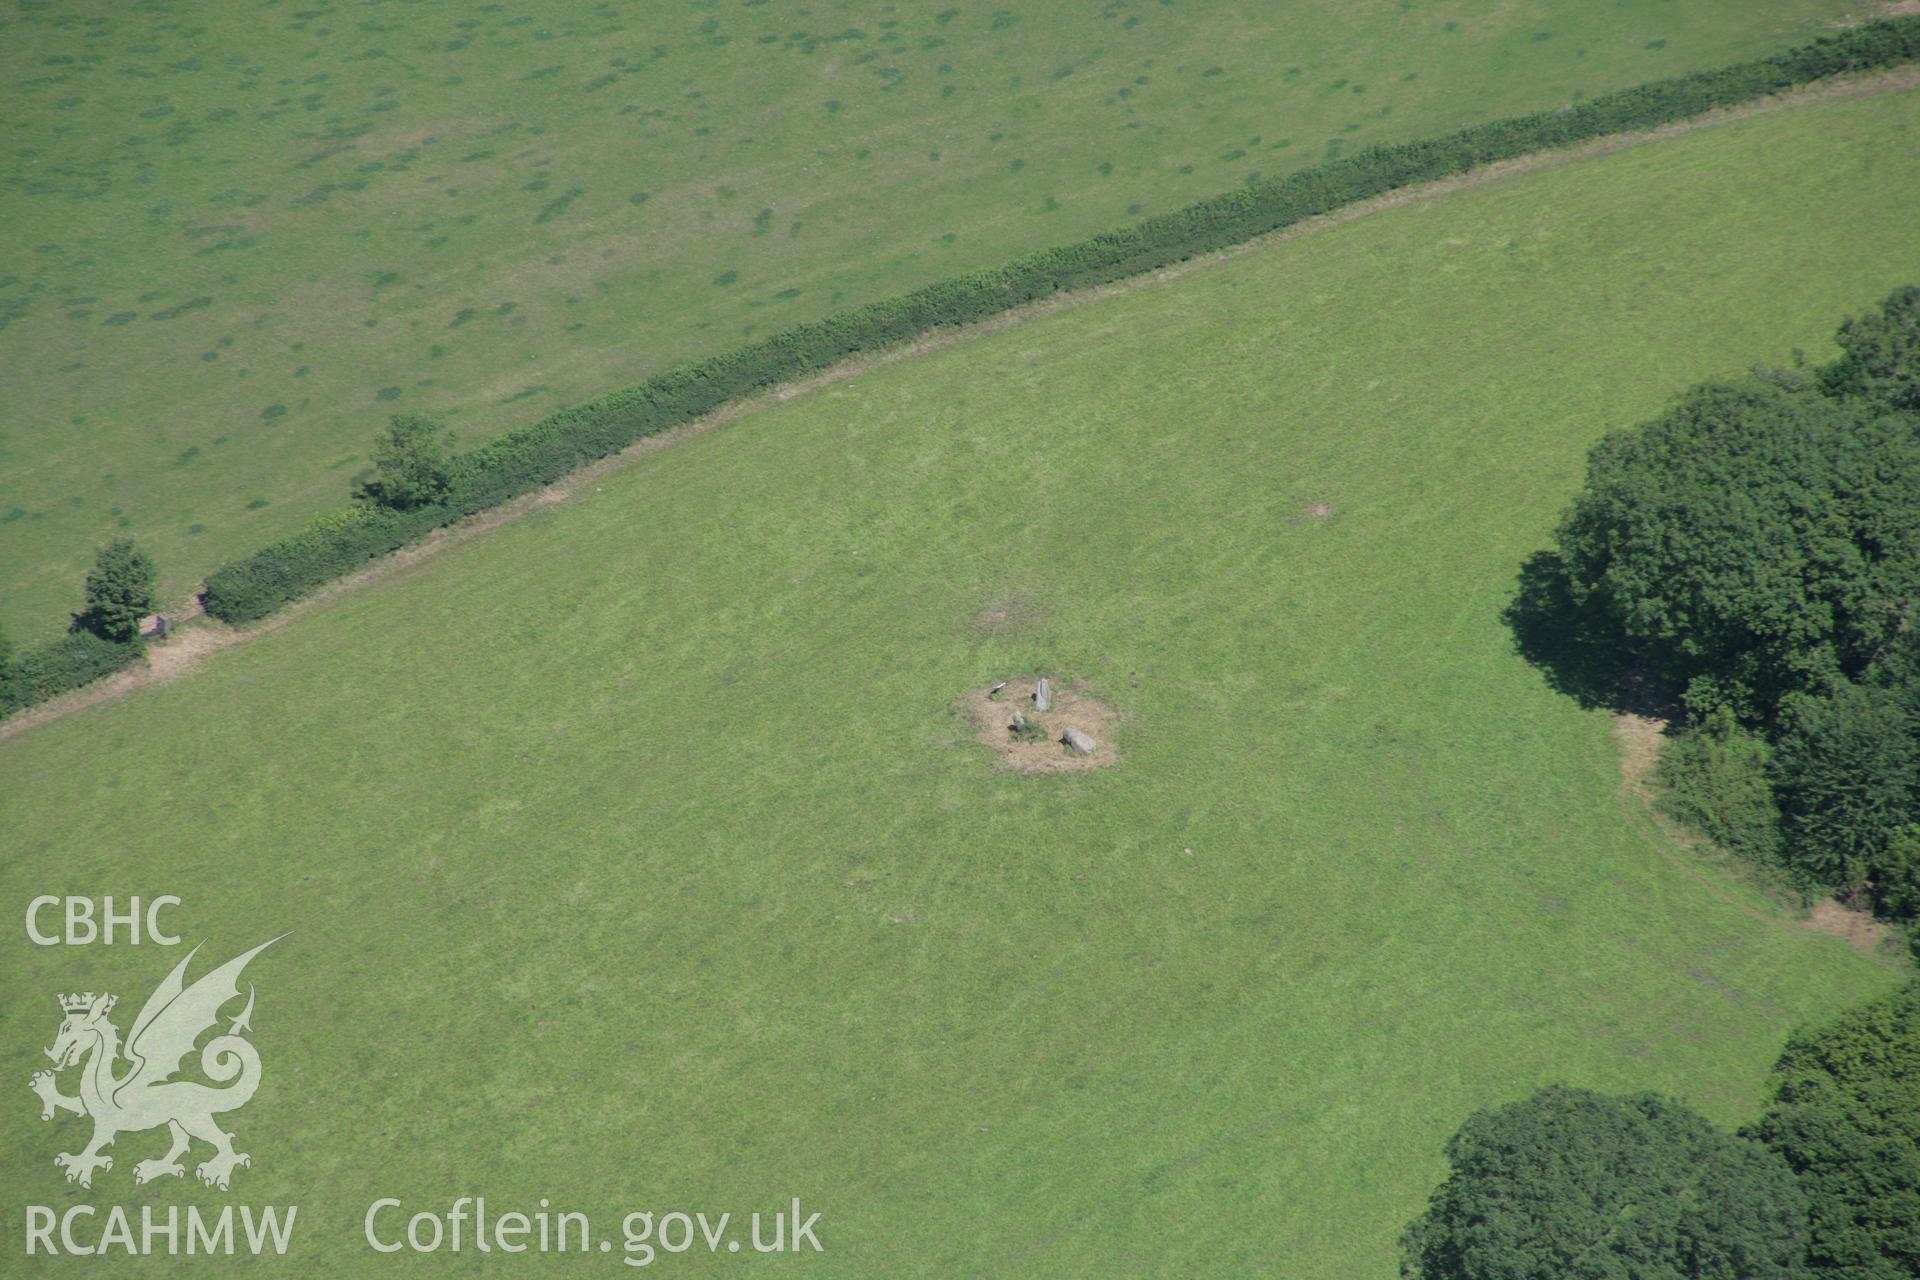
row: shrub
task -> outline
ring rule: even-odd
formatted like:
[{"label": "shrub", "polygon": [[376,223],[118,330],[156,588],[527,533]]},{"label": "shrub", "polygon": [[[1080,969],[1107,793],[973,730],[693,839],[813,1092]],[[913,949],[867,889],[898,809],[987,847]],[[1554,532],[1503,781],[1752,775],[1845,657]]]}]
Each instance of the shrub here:
[{"label": "shrub", "polygon": [[1920,983],[1913,983],[1889,996],[1848,1012],[1826,1026],[1793,1035],[1773,1071],[1773,1103],[1753,1133],[1785,1158],[1806,1196],[1810,1215],[1809,1262],[1813,1275],[1860,1280],[1909,1280],[1920,1273]]},{"label": "shrub", "polygon": [[1729,849],[1762,864],[1777,864],[1782,860],[1783,840],[1780,811],[1774,795],[1769,749],[1764,739],[1740,726],[1729,711],[1722,709],[1708,716],[1701,724],[1675,738],[1660,755],[1657,771],[1662,807],[1672,818]]},{"label": "shrub", "polygon": [[138,640],[142,620],[155,609],[154,590],[157,575],[152,559],[137,549],[131,539],[115,539],[97,553],[95,566],[85,580],[86,610],[77,620],[80,625],[106,639],[122,645]]},{"label": "shrub", "polygon": [[1016,740],[1025,743],[1034,743],[1048,741],[1050,734],[1046,727],[1036,719],[1016,711],[1015,718],[1009,725],[1010,732]]},{"label": "shrub", "polygon": [[[1063,290],[1104,284],[1227,247],[1396,188],[1446,177],[1502,159],[1631,129],[1648,128],[1835,74],[1920,59],[1920,17],[1870,22],[1769,58],[1628,89],[1562,108],[1501,120],[1434,139],[1381,147],[1212,198],[1071,244],[1022,256],[1000,268],[977,271],[802,325],[746,347],[667,370],[641,384],[561,411],[505,435],[449,463],[444,519],[491,507],[648,436],[711,412],[731,400],[906,340],[933,328],[971,323]],[[318,524],[249,558],[224,565],[209,582],[208,611],[230,622],[260,616],[362,560],[360,524],[328,532]],[[331,535],[354,543],[331,551],[317,545]],[[227,614],[228,601],[258,612]],[[437,497],[414,510],[431,511],[442,505]]]},{"label": "shrub", "polygon": [[1402,1275],[1420,1280],[1615,1280],[1784,1280],[1797,1275],[1806,1233],[1806,1202],[1784,1160],[1760,1144],[1723,1133],[1683,1104],[1650,1094],[1618,1099],[1557,1085],[1528,1099],[1471,1117],[1446,1147],[1452,1171],[1404,1237]]}]

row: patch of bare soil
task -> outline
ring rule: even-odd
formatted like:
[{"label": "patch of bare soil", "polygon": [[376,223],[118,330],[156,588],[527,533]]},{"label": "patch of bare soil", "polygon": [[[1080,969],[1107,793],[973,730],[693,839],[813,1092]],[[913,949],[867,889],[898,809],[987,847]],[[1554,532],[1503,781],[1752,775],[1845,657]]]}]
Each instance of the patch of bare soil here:
[{"label": "patch of bare soil", "polygon": [[1657,718],[1627,713],[1616,716],[1613,726],[1613,735],[1620,750],[1620,789],[1622,794],[1650,804],[1652,797],[1649,781],[1664,741],[1665,723]]},{"label": "patch of bare soil", "polygon": [[1850,908],[1834,898],[1828,897],[1816,902],[1802,927],[1843,939],[1857,949],[1868,954],[1877,953],[1889,935],[1889,927],[1877,920],[1868,912]]},{"label": "patch of bare soil", "polygon": [[[1076,772],[1104,767],[1117,762],[1118,754],[1112,737],[1120,716],[1081,687],[1066,685],[1053,688],[1051,709],[1043,713],[1034,709],[1035,676],[1011,678],[996,696],[991,686],[974,690],[960,700],[959,709],[974,723],[978,740],[1000,757],[1003,766],[1021,772],[1049,773]],[[1079,755],[1062,743],[1062,737],[1069,727],[1091,736],[1096,746],[1090,755]],[[1043,728],[1045,735],[1029,741],[1012,731],[1015,713]]]},{"label": "patch of bare soil", "polygon": [[1844,16],[1830,24],[1837,28],[1848,29],[1862,25],[1867,22],[1901,16],[1920,14],[1920,0],[1891,0],[1876,5],[1871,13],[1865,18],[1849,15]]}]

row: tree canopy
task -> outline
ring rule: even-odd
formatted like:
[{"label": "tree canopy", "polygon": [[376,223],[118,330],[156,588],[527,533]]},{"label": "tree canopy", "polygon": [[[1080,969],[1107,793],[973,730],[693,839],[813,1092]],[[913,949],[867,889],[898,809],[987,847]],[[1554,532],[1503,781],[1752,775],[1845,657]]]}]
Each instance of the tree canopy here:
[{"label": "tree canopy", "polygon": [[1858,673],[1899,629],[1920,592],[1920,442],[1911,422],[1870,402],[1840,400],[1755,379],[1697,388],[1653,423],[1606,437],[1591,455],[1587,481],[1557,533],[1573,601],[1594,606],[1699,712],[1726,703],[1747,718],[1770,719],[1783,695],[1823,689]]},{"label": "tree canopy", "polygon": [[95,566],[85,580],[86,610],[78,619],[81,625],[106,639],[119,643],[128,643],[138,638],[142,619],[156,608],[154,593],[157,575],[153,560],[129,539],[115,540],[97,553]]},{"label": "tree canopy", "polygon": [[1920,981],[1887,997],[1847,1012],[1830,1024],[1792,1036],[1773,1073],[1774,1103],[1754,1132],[1787,1159],[1806,1195],[1810,1212],[1809,1262],[1815,1275],[1850,1280],[1909,1280],[1920,1273]]},{"label": "tree canopy", "polygon": [[395,414],[390,419],[388,430],[376,440],[369,455],[380,471],[377,481],[368,488],[382,504],[403,510],[432,504],[446,497],[452,481],[453,435],[436,417],[419,414]]},{"label": "tree canopy", "polygon": [[1906,286],[1886,299],[1879,314],[1861,318],[1847,317],[1835,338],[1843,356],[1821,372],[1821,389],[1834,396],[1867,398],[1897,409],[1920,413],[1920,286]]},{"label": "tree canopy", "polygon": [[1651,1093],[1618,1099],[1557,1085],[1529,1099],[1472,1116],[1446,1147],[1452,1171],[1404,1237],[1402,1275],[1419,1280],[1777,1280],[1797,1276],[1805,1241],[1805,1200],[1784,1160],[1758,1143],[1724,1133],[1682,1104]]}]

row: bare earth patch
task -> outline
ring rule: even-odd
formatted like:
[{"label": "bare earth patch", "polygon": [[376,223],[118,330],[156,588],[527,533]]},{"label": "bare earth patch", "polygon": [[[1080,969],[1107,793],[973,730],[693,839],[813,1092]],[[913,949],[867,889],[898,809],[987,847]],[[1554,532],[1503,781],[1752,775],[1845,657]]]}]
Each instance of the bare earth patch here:
[{"label": "bare earth patch", "polygon": [[1830,896],[1814,904],[1804,927],[1843,939],[1860,951],[1871,954],[1879,950],[1889,934],[1889,928],[1867,912],[1850,908]]},{"label": "bare earth patch", "polygon": [[1851,15],[1845,16],[1829,25],[1842,29],[1849,29],[1862,25],[1867,22],[1908,15],[1920,14],[1920,0],[1892,0],[1877,5],[1872,13],[1864,18]]},{"label": "bare earth patch", "polygon": [[1650,802],[1652,798],[1649,780],[1664,741],[1665,723],[1656,718],[1626,713],[1616,716],[1613,726],[1613,734],[1620,751],[1620,788],[1623,795],[1629,795],[1643,802]]},{"label": "bare earth patch", "polygon": [[[1004,767],[1023,772],[1047,773],[1084,771],[1114,764],[1118,757],[1112,735],[1120,716],[1081,687],[1067,685],[1054,688],[1051,709],[1044,713],[1034,710],[1035,676],[1011,678],[995,700],[990,686],[973,690],[960,701],[959,708],[974,723],[978,740],[999,756]],[[1070,727],[1090,736],[1097,745],[1090,755],[1081,756],[1063,745],[1060,737]],[[1010,728],[1015,712],[1046,730],[1044,738],[1030,741],[1019,738]]]}]

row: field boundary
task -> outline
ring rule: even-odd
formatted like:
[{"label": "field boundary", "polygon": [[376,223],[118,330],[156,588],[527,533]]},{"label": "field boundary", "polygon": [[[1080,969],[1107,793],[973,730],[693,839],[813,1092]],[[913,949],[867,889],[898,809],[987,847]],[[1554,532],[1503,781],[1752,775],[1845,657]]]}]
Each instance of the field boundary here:
[{"label": "field boundary", "polygon": [[617,450],[573,468],[554,480],[463,516],[457,514],[309,590],[261,619],[232,626],[188,604],[170,638],[146,645],[146,661],[25,708],[0,721],[0,741],[72,712],[186,675],[208,656],[272,631],[332,599],[408,569],[448,547],[572,496],[586,485],[639,458],[805,394],[882,367],[1021,326],[1033,320],[1185,276],[1294,239],[1328,230],[1386,209],[1572,163],[1710,127],[1836,98],[1858,97],[1920,88],[1920,66],[1909,62],[1887,70],[1830,77],[1645,129],[1624,131],[1475,166],[1461,173],[1394,188],[1233,244],[1109,282],[1058,291],[970,323],[937,327],[871,351],[855,353],[819,370],[723,401],[717,408],[638,439]]},{"label": "field boundary", "polygon": [[1695,117],[1714,108],[1742,104],[1844,73],[1894,67],[1920,59],[1920,19],[1900,18],[1866,25],[1773,56],[1637,86],[1558,108],[1509,117],[1434,137],[1374,147],[1269,181],[1250,184],[1138,222],[806,322],[759,341],[674,367],[645,380],[513,428],[452,461],[426,502],[390,505],[363,491],[352,504],[316,517],[301,530],[212,571],[200,596],[208,612],[228,623],[254,622],[329,581],[436,529],[554,482],[587,463],[774,386],[942,329],[964,326],[1070,290],[1118,282],[1236,245],[1383,194],[1529,154]]}]

